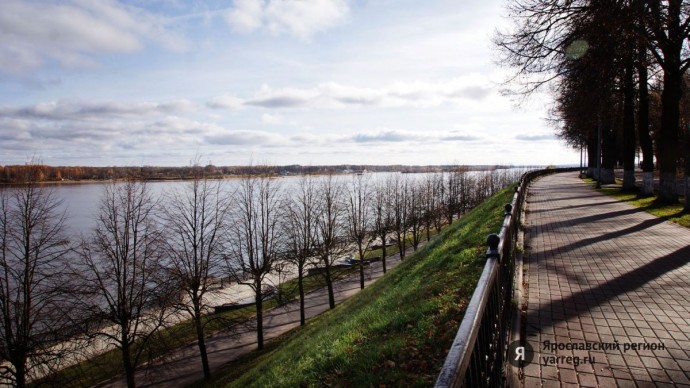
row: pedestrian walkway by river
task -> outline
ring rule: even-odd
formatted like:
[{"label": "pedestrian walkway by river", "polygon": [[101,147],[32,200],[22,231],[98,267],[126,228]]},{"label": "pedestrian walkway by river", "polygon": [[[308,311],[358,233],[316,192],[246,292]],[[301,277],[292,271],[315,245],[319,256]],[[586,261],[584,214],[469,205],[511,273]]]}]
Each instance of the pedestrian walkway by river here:
[{"label": "pedestrian walkway by river", "polygon": [[[203,375],[197,346],[195,342],[169,355],[166,359],[141,368],[136,375],[137,385],[141,387],[180,387],[189,385],[203,379]],[[206,342],[212,374],[232,361],[256,349],[257,345],[255,320],[250,320],[247,325],[237,325],[231,334],[222,333],[209,337]],[[267,341],[277,337],[299,326],[299,301],[294,301],[285,305],[264,312],[264,337]],[[323,287],[307,294],[305,300],[305,312],[307,319],[313,318],[329,309],[327,290]],[[334,283],[334,287],[336,303],[338,304],[361,291],[358,271]],[[365,287],[383,276],[382,266],[381,262],[375,262],[365,268]],[[113,380],[100,385],[104,387],[127,387],[123,376],[116,376]],[[394,268],[400,261],[399,254],[387,257],[387,269]]]},{"label": "pedestrian walkway by river", "polygon": [[600,194],[579,179],[576,173],[562,173],[541,178],[531,185],[527,199],[525,277],[527,296],[526,335],[535,352],[534,360],[524,368],[525,387],[541,387],[599,386],[603,387],[690,386],[690,230],[662,220],[622,202]]}]

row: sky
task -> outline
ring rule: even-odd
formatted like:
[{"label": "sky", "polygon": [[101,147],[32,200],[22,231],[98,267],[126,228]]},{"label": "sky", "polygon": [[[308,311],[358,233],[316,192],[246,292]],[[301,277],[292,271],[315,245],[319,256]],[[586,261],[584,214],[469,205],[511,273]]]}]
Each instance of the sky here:
[{"label": "sky", "polygon": [[557,139],[545,120],[551,102],[547,92],[520,103],[500,92],[511,70],[498,65],[491,38],[497,28],[509,28],[503,1],[411,0],[153,0],[141,1],[87,0],[3,0],[0,23],[0,164],[21,164],[36,158],[49,165],[127,166],[132,165],[184,166],[199,158],[214,165],[243,165],[253,163],[318,165],[347,164],[578,164],[580,154]]}]

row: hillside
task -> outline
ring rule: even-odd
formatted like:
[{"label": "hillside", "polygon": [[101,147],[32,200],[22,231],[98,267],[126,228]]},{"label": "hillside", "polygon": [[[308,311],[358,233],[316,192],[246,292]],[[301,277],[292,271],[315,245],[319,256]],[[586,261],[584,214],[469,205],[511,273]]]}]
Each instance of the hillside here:
[{"label": "hillside", "polygon": [[263,355],[250,361],[238,361],[231,364],[206,386],[327,386],[432,385],[444,360],[484,264],[483,254],[487,235],[498,230],[502,221],[502,208],[512,199],[513,187],[508,187],[484,202],[374,284],[338,307],[309,322],[305,327],[295,331]]}]

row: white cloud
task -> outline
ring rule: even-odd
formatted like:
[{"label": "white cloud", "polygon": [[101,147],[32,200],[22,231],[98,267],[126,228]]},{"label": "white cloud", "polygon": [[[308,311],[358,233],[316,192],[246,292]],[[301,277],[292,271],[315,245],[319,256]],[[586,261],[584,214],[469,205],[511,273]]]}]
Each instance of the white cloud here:
[{"label": "white cloud", "polygon": [[320,96],[320,92],[315,89],[294,88],[274,89],[264,84],[258,93],[253,97],[244,101],[244,105],[258,106],[268,108],[296,108],[314,106],[316,101]]},{"label": "white cloud", "polygon": [[206,104],[209,108],[214,109],[240,109],[244,103],[242,99],[232,96],[219,96],[209,100]]},{"label": "white cloud", "polygon": [[469,131],[461,130],[451,130],[446,133],[440,136],[440,140],[447,141],[458,141],[462,142],[482,140],[484,138],[480,135]]},{"label": "white cloud", "polygon": [[347,20],[350,12],[347,2],[343,0],[314,0],[306,1],[284,0],[235,0],[233,8],[226,13],[225,18],[226,22],[237,32],[248,33],[261,29],[266,29],[276,35],[287,34],[303,39],[308,39],[318,32],[323,32],[343,23]]},{"label": "white cloud", "polygon": [[196,110],[196,106],[193,102],[184,99],[163,103],[110,101],[100,102],[70,101],[61,101],[45,102],[23,107],[14,107],[6,106],[0,107],[0,117],[10,117],[32,119],[61,120],[99,120],[106,117],[138,117],[166,113],[173,113],[188,112]]},{"label": "white cloud", "polygon": [[515,135],[515,139],[525,141],[549,141],[556,140],[555,134],[548,132],[526,132]]},{"label": "white cloud", "polygon": [[306,39],[318,32],[324,31],[344,22],[347,18],[349,13],[349,8],[346,2],[342,0],[319,0],[305,1],[283,0],[270,0],[266,7],[267,26],[274,33],[279,34],[285,32],[300,38]]},{"label": "white cloud", "polygon": [[65,67],[72,68],[91,67],[97,64],[94,55],[101,53],[123,53],[141,50],[147,41],[152,41],[172,50],[185,50],[189,44],[168,26],[165,18],[150,13],[136,7],[123,5],[111,0],[100,1],[74,0],[57,3],[45,0],[24,1],[12,0],[3,0],[0,16],[0,40],[4,41],[0,48],[0,72],[19,74],[34,70],[52,60]]},{"label": "white cloud", "polygon": [[214,145],[243,145],[241,146],[253,145],[272,146],[283,142],[280,136],[270,133],[261,131],[245,130],[225,130],[225,131],[204,137],[206,143]]},{"label": "white cloud", "polygon": [[235,31],[245,33],[253,32],[262,26],[263,20],[264,6],[262,0],[235,0],[234,4],[234,8],[229,11],[225,16],[226,21]]},{"label": "white cloud", "polygon": [[280,115],[274,114],[270,114],[266,113],[261,116],[261,121],[263,124],[270,125],[277,125],[282,124],[285,122],[284,118]]},{"label": "white cloud", "polygon": [[263,85],[260,90],[253,97],[243,100],[236,97],[222,96],[211,99],[206,104],[211,108],[227,108],[236,109],[243,105],[255,106],[273,109],[284,108],[332,108],[354,106],[395,107],[412,107],[421,108],[436,107],[445,104],[457,104],[475,101],[482,101],[492,93],[492,89],[488,82],[482,76],[455,78],[438,82],[399,82],[383,87],[376,88],[345,85],[333,82],[322,83],[313,88],[288,88],[274,89],[267,85]]},{"label": "white cloud", "polygon": [[428,144],[446,142],[470,142],[484,139],[481,135],[473,132],[467,131],[452,130],[448,131],[416,131],[396,129],[375,129],[371,130],[361,131],[351,136],[344,137],[336,135],[333,135],[327,140],[333,142],[340,142],[360,144],[365,143],[404,143],[416,146],[423,144]]},{"label": "white cloud", "polygon": [[420,134],[396,130],[382,130],[384,131],[379,131],[367,133],[360,133],[353,136],[351,140],[357,143],[382,142],[404,142],[416,140],[420,140],[422,137]]},{"label": "white cloud", "polygon": [[181,112],[193,112],[197,110],[197,105],[193,102],[187,99],[180,99],[182,100],[177,100],[169,102],[163,103],[157,105],[157,109],[161,111],[174,113]]}]

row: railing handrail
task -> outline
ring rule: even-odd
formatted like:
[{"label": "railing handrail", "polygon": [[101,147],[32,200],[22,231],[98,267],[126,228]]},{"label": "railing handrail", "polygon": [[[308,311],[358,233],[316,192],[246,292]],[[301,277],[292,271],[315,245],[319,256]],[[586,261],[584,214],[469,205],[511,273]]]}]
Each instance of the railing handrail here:
[{"label": "railing handrail", "polygon": [[[467,307],[464,317],[459,328],[456,336],[447,356],[446,361],[436,381],[436,387],[452,387],[461,384],[464,373],[467,369],[471,358],[472,343],[476,340],[479,330],[479,324],[489,299],[483,296],[488,293],[489,285],[496,276],[498,267],[497,267],[495,258],[489,258],[486,263],[478,284]],[[460,363],[456,366],[445,366],[450,362],[455,363],[457,359]]]},{"label": "railing handrail", "polygon": [[[528,172],[521,177],[510,205],[510,210],[506,205],[506,210],[501,228],[498,235],[499,240],[495,247],[490,247],[487,251],[487,261],[471,299],[452,345],[437,379],[435,386],[439,388],[462,386],[465,379],[466,373],[476,349],[476,343],[487,307],[491,300],[494,284],[500,276],[501,263],[509,269],[510,279],[504,280],[510,282],[508,296],[512,296],[513,270],[514,264],[511,260],[505,263],[501,262],[506,258],[512,259],[517,232],[527,187],[532,180],[538,177],[552,173],[570,171],[578,171],[578,168],[566,169],[547,169]],[[501,363],[504,358],[505,349],[494,349]],[[492,383],[483,384],[496,386],[498,378],[494,376],[486,379]],[[503,312],[505,306],[500,306],[497,311]],[[499,337],[507,333],[498,333]],[[502,373],[499,369],[493,373]],[[502,346],[504,342],[497,340]],[[506,247],[505,241],[509,243]]]}]

